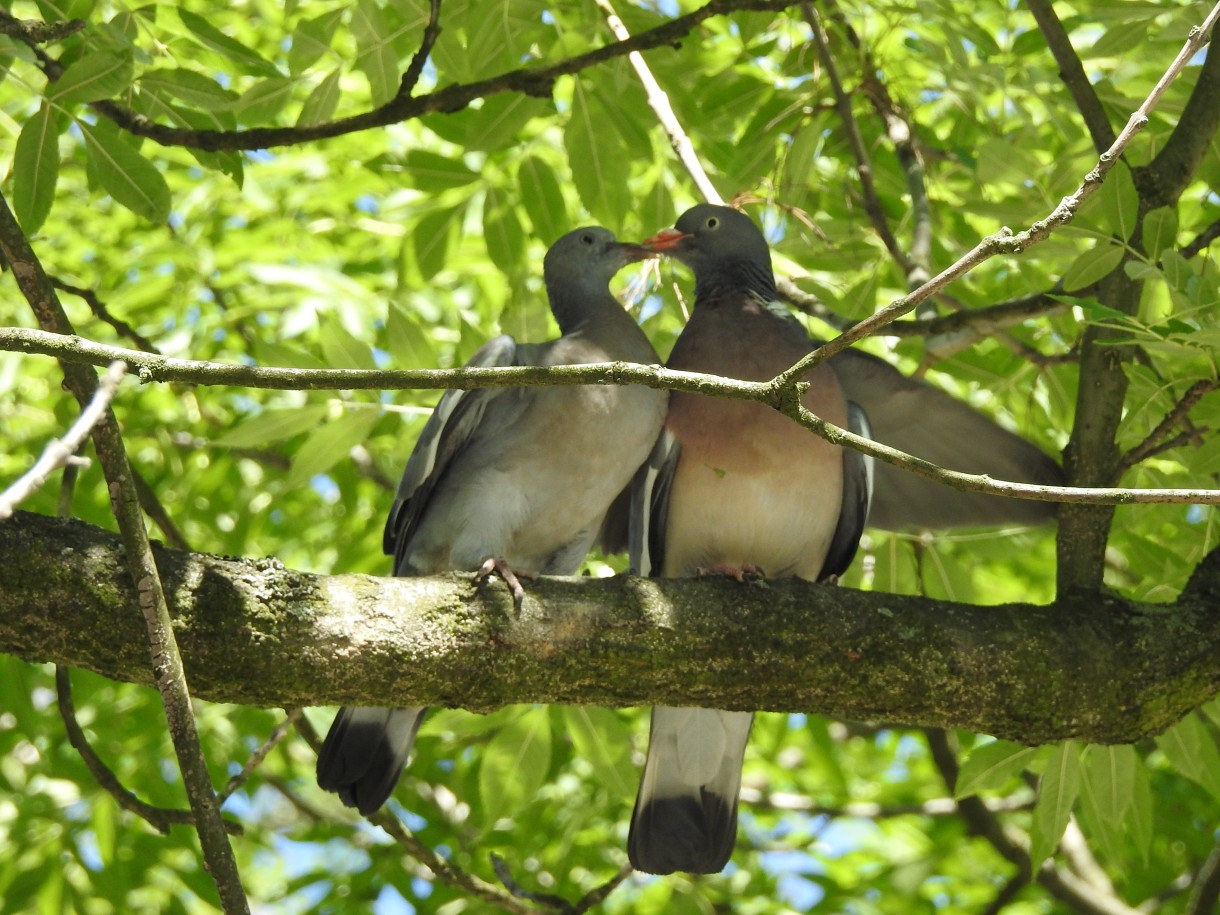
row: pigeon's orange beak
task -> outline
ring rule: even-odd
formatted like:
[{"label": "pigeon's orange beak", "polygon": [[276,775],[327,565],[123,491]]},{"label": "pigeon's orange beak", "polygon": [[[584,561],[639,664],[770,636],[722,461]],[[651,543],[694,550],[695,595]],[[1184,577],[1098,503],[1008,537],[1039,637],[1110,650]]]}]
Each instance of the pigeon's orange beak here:
[{"label": "pigeon's orange beak", "polygon": [[664,230],[641,242],[642,246],[653,252],[664,253],[672,250],[683,240],[690,237],[688,233],[684,233],[674,229]]}]

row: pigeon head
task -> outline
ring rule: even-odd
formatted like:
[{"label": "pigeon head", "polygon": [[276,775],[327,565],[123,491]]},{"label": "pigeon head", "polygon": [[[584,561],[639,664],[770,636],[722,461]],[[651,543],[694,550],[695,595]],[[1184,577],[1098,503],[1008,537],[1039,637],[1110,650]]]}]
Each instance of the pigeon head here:
[{"label": "pigeon head", "polygon": [[771,269],[770,252],[762,232],[748,216],[729,207],[709,204],[699,204],[682,214],[671,230],[662,231],[641,243],[648,250],[671,256],[690,267],[695,273],[697,299],[724,290],[750,291],[768,298],[775,298],[774,276]]}]

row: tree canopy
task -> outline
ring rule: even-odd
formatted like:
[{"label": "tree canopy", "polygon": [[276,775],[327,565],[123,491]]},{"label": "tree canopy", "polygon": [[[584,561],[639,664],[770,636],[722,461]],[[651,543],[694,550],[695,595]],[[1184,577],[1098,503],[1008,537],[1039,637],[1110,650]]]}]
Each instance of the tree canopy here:
[{"label": "tree canopy", "polygon": [[[935,3],[757,0],[648,3],[418,0],[152,5],[19,2],[0,14],[0,129],[8,171],[0,186],[0,494],[0,541],[0,846],[0,910],[73,911],[677,912],[1208,913],[1220,898],[1220,673],[1216,670],[1220,345],[1220,59],[1206,43],[1220,6],[1128,0]],[[508,382],[452,372],[497,332],[534,342],[555,335],[540,277],[543,251],[568,229],[595,223],[638,241],[700,200],[719,197],[739,204],[765,229],[784,298],[815,337],[857,346],[961,399],[1065,462],[1058,523],[1041,527],[869,533],[840,591],[765,583],[558,580],[539,583],[520,616],[497,586],[455,577],[383,583],[382,528],[398,475],[442,387]],[[613,699],[761,705],[747,757],[737,853],[721,876],[631,874],[623,845],[647,732],[647,711]],[[370,825],[314,784],[315,748],[332,712],[313,706],[381,696],[435,703],[395,797]],[[693,301],[689,272],[665,263],[621,274],[615,286],[664,358]],[[643,367],[613,366],[595,376],[782,402],[784,386],[749,391]],[[87,465],[51,450],[45,470],[17,482],[93,400]],[[421,633],[462,648],[413,667]],[[590,579],[625,572],[625,557],[593,554]],[[733,677],[699,677],[739,651],[750,659]],[[102,381],[99,370],[120,356],[131,372]],[[469,693],[444,678],[456,658]]]}]

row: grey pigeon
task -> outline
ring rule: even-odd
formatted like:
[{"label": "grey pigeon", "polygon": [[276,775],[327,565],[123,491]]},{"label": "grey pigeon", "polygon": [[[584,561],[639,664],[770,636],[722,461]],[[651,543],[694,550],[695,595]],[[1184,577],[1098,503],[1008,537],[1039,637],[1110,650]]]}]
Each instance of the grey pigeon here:
[{"label": "grey pigeon", "polygon": [[[499,570],[521,599],[514,572],[568,575],[575,573],[598,534],[608,508],[647,457],[662,427],[668,394],[639,386],[589,385],[450,390],[441,397],[409,459],[385,528],[384,546],[397,576],[427,575],[449,570]],[[654,364],[660,361],[644,333],[608,290],[609,281],[624,265],[651,256],[645,248],[618,242],[609,230],[588,226],[565,235],[550,248],[544,260],[544,285],[563,336],[543,344],[520,344],[507,334],[489,341],[471,359],[468,366],[559,365],[620,361]],[[317,767],[318,784],[367,816],[383,804],[400,778],[425,708],[342,708],[338,714],[320,752]]]},{"label": "grey pigeon", "polygon": [[[664,434],[638,478],[632,506],[632,562],[639,574],[682,577],[722,571],[735,576],[757,571],[773,578],[796,576],[817,582],[839,575],[850,565],[868,514],[872,460],[831,445],[764,405],[674,392]],[[678,259],[695,271],[695,308],[669,357],[668,367],[750,380],[768,380],[809,352],[812,345],[801,327],[778,306],[766,239],[748,217],[727,207],[698,205],[679,217],[674,231],[661,233],[643,244]],[[734,848],[742,762],[753,714],[694,708],[654,708],[649,748],[630,829],[627,851],[634,868],[651,873],[715,873],[722,869]],[[820,417],[868,436],[866,413],[847,400],[833,371],[823,365],[809,374],[803,402]]]}]

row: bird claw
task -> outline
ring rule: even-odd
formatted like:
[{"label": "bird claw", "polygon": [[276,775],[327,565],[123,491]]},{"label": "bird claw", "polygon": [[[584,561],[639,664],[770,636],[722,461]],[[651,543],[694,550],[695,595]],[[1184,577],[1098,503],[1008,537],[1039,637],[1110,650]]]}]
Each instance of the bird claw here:
[{"label": "bird claw", "polygon": [[514,609],[520,612],[525,596],[525,591],[519,579],[524,578],[531,581],[538,577],[534,573],[514,571],[505,560],[495,557],[489,557],[483,564],[475,576],[476,583],[486,580],[493,573],[498,574],[504,581],[508,587],[513,597]]},{"label": "bird claw", "polygon": [[766,578],[765,572],[759,567],[751,563],[746,563],[739,565],[717,564],[707,567],[700,567],[695,570],[698,577],[707,577],[713,575],[722,575],[730,577],[739,583],[762,580]]}]

